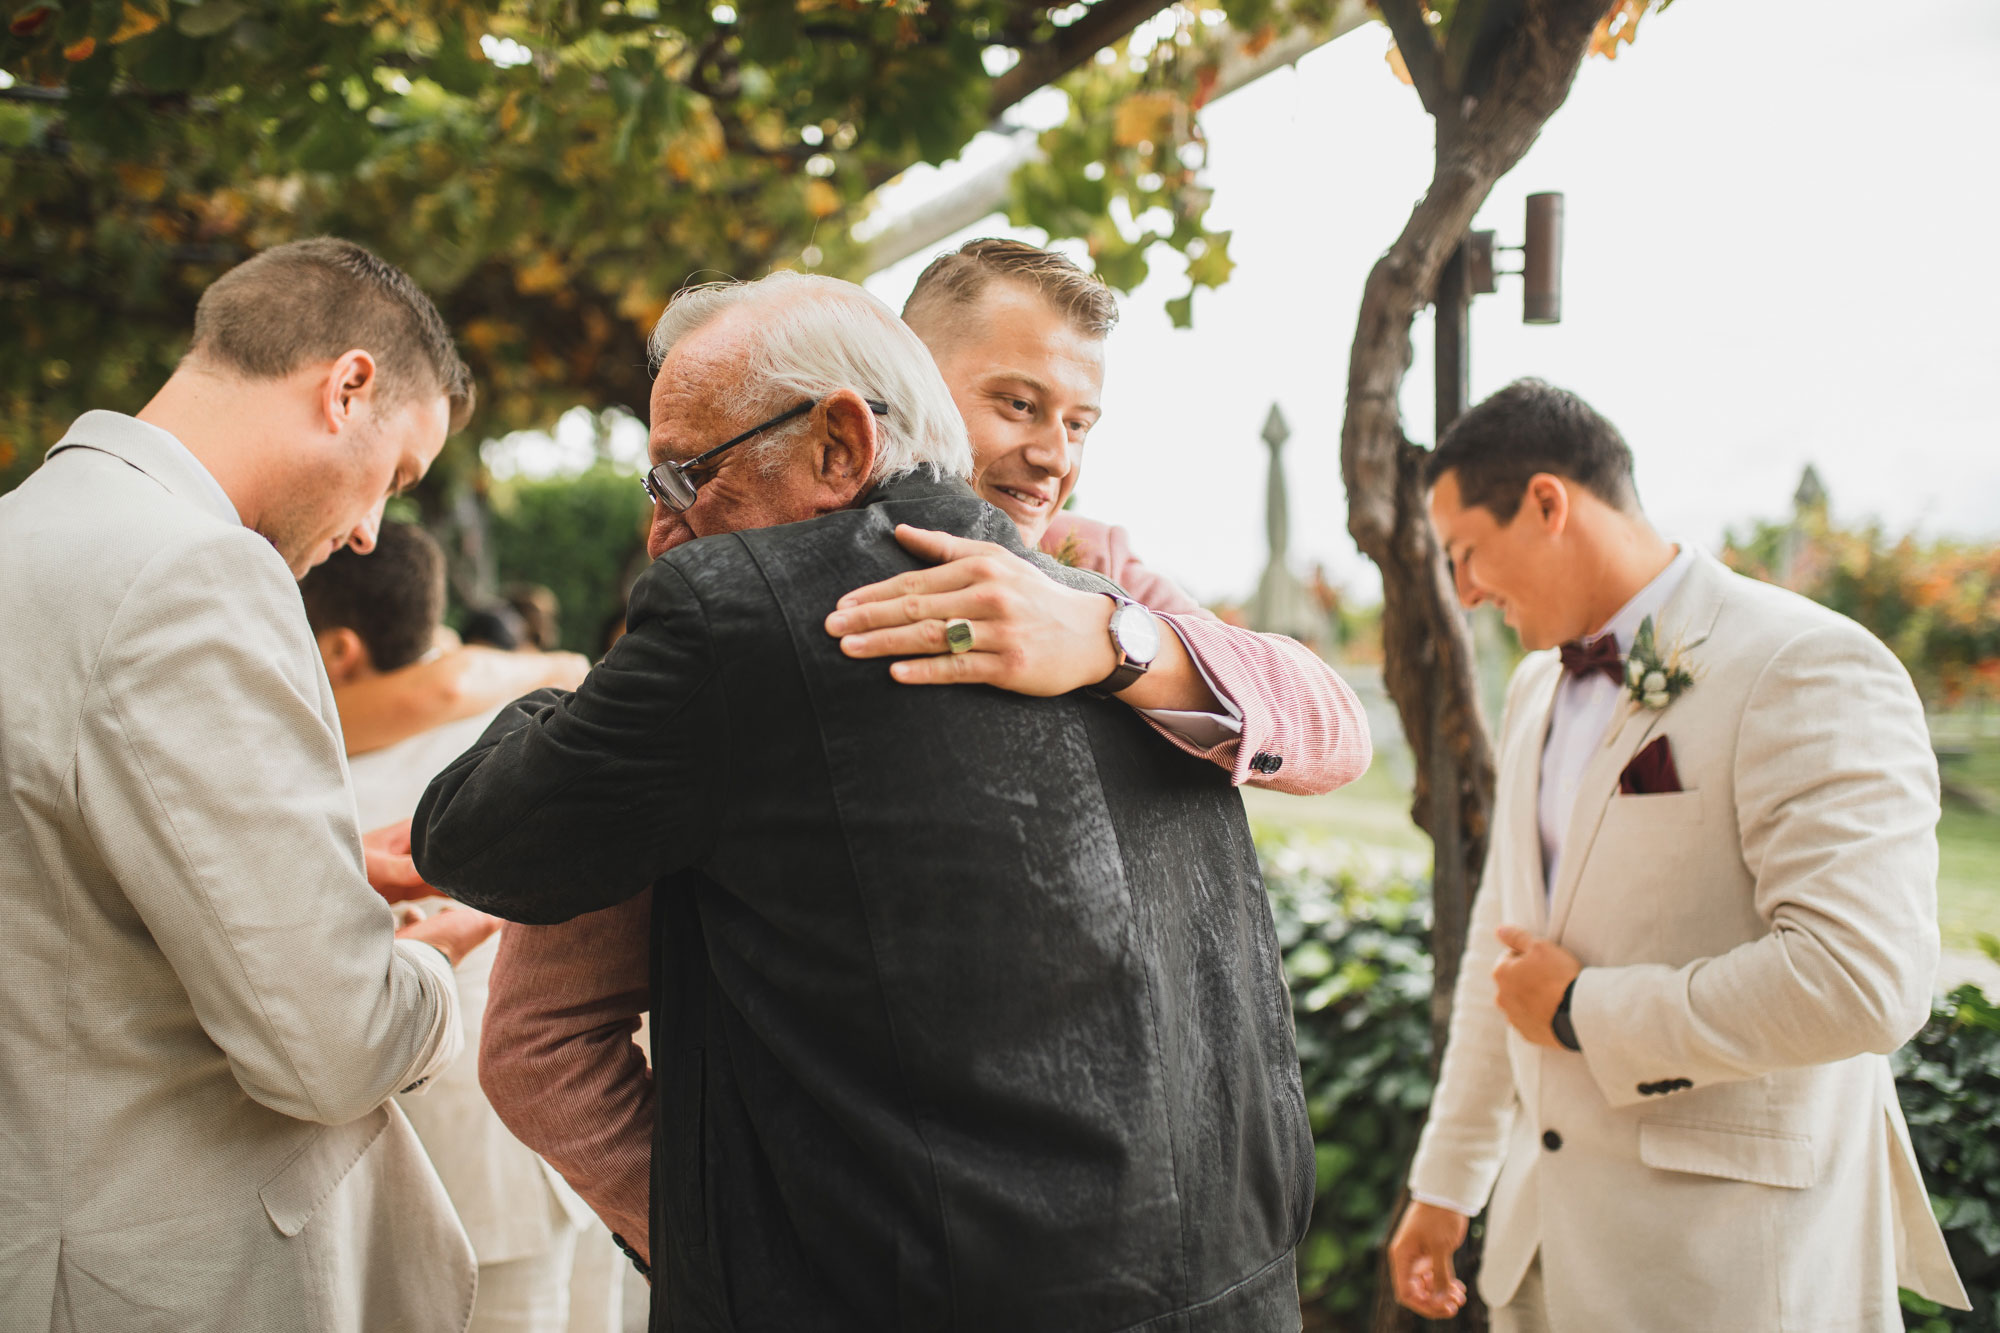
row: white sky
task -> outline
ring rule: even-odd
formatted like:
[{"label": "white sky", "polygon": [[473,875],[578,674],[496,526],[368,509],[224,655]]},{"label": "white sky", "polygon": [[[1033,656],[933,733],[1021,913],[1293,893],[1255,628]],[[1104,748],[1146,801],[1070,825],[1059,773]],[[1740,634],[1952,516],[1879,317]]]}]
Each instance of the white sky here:
[{"label": "white sky", "polygon": [[[1642,495],[1662,530],[1714,548],[1727,527],[1785,514],[1803,465],[1817,464],[1840,516],[1963,536],[2000,536],[2000,264],[1991,247],[2000,195],[2000,5],[1988,0],[1683,1],[1648,19],[1615,63],[1592,58],[1539,143],[1497,188],[1475,224],[1518,244],[1525,194],[1556,189],[1567,195],[1563,324],[1523,326],[1518,278],[1473,305],[1472,400],[1530,373],[1579,391],[1619,425],[1636,451]],[[1154,277],[1128,299],[1113,339],[1105,408],[1078,492],[1081,511],[1129,527],[1141,556],[1206,599],[1247,596],[1264,561],[1264,451],[1257,434],[1274,399],[1294,428],[1287,455],[1295,562],[1320,561],[1358,593],[1379,586],[1347,536],[1337,453],[1346,361],[1364,277],[1428,182],[1432,128],[1415,95],[1385,69],[1386,30],[1371,24],[1205,111],[1213,226],[1234,229],[1232,281],[1196,297],[1194,329],[1173,331],[1161,307],[1184,289],[1177,258],[1160,249]],[[1431,437],[1430,329],[1423,317],[1405,397],[1406,429],[1420,441]],[[1005,227],[998,217],[870,279],[869,288],[898,307],[930,253]]]}]

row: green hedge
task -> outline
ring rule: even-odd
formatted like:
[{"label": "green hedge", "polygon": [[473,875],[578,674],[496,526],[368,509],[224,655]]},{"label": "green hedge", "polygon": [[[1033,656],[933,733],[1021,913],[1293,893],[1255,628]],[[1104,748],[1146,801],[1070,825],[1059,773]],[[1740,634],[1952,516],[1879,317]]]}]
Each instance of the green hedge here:
[{"label": "green hedge", "polygon": [[[1266,835],[1259,842],[1292,994],[1304,1086],[1315,1139],[1319,1175],[1316,1211],[1298,1257],[1309,1329],[1361,1331],[1368,1327],[1381,1248],[1430,1095],[1428,1014],[1433,971],[1429,952],[1428,885],[1391,861],[1331,840]],[[1906,1326],[1923,1333],[2000,1332],[2000,1023],[2000,1010],[1969,984],[1943,1000],[1922,1032],[1894,1056],[1900,1096],[1937,1213],[1975,1308],[1972,1313],[1946,1311],[1905,1292]]]},{"label": "green hedge", "polygon": [[[1905,1291],[1905,1327],[1929,1333],[1963,1330],[2000,1331],[2000,1010],[1973,985],[1959,986],[1940,1004],[1926,1028],[1892,1057],[1901,1100],[1914,1144],[1955,1264],[1972,1300],[1973,1312],[1948,1311]],[[2000,953],[1988,939],[1988,953]]]},{"label": "green hedge", "polygon": [[1313,1327],[1365,1329],[1372,1304],[1380,1252],[1431,1093],[1429,1015],[1433,970],[1428,947],[1429,913],[1428,885],[1396,870],[1394,863],[1331,840],[1265,838],[1262,843],[1264,869],[1293,1000],[1305,1095],[1315,1140],[1318,1178],[1315,1215],[1298,1255],[1302,1298],[1318,1317]]},{"label": "green hedge", "polygon": [[500,583],[522,582],[546,585],[560,601],[561,647],[596,658],[602,653],[601,632],[605,620],[624,606],[624,578],[642,564],[646,521],[652,507],[635,474],[601,463],[579,475],[543,480],[515,479],[493,485],[490,528]]}]

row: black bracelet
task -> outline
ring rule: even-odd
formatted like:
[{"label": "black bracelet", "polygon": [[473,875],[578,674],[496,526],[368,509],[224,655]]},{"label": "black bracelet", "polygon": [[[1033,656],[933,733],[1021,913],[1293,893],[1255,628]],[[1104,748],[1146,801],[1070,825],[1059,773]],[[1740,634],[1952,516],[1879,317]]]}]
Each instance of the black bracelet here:
[{"label": "black bracelet", "polygon": [[610,1235],[615,1245],[631,1262],[641,1276],[650,1282],[651,1268],[630,1245],[619,1234],[614,1232]]},{"label": "black bracelet", "polygon": [[1571,1017],[1571,1007],[1576,980],[1572,979],[1565,991],[1551,1021],[1552,1033],[1563,1047],[1573,1052],[1580,1052],[1580,1045],[1575,1034]]}]

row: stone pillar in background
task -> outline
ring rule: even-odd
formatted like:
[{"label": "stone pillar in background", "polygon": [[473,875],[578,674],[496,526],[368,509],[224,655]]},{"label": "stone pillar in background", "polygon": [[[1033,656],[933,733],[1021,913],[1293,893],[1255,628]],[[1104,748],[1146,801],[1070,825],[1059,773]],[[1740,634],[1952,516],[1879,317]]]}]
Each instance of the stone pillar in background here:
[{"label": "stone pillar in background", "polygon": [[1246,610],[1250,627],[1261,632],[1285,634],[1323,653],[1332,646],[1326,615],[1289,565],[1289,504],[1281,451],[1289,436],[1289,427],[1274,402],[1261,434],[1270,451],[1267,491],[1267,534],[1270,553],[1256,592]]}]

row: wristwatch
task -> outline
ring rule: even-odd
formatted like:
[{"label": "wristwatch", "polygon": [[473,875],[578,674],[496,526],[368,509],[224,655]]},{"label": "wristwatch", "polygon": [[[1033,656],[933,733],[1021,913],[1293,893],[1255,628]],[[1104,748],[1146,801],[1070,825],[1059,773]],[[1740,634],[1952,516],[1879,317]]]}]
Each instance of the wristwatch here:
[{"label": "wristwatch", "polygon": [[1580,1045],[1574,1031],[1571,1012],[1575,980],[1571,980],[1562,997],[1551,1021],[1551,1031],[1560,1045],[1573,1052],[1580,1051]]},{"label": "wristwatch", "polygon": [[1146,672],[1158,654],[1161,640],[1159,622],[1147,608],[1128,598],[1113,596],[1115,606],[1109,622],[1109,632],[1116,663],[1110,674],[1095,685],[1086,687],[1087,692],[1100,697],[1109,697],[1128,687]]}]

